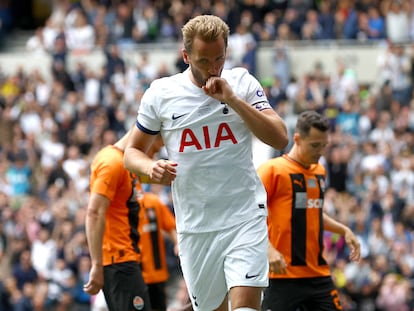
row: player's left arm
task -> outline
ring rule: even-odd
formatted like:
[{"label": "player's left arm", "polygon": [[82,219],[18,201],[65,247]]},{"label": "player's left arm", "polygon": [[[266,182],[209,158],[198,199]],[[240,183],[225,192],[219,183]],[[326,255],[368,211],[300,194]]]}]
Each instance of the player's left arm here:
[{"label": "player's left arm", "polygon": [[[265,143],[278,150],[282,150],[288,145],[288,137],[286,125],[282,118],[270,107],[266,109],[258,109],[244,100],[235,93],[225,79],[218,77],[212,77],[206,81],[206,85],[202,87],[206,95],[208,95],[230,106],[242,119],[255,136]],[[267,103],[266,99],[263,103]]]},{"label": "player's left arm", "polygon": [[347,244],[351,251],[350,256],[351,261],[358,261],[360,258],[360,244],[357,238],[350,228],[343,224],[335,220],[329,216],[325,213],[323,213],[324,230],[336,233],[344,236],[346,244]]},{"label": "player's left arm", "polygon": [[247,126],[258,139],[278,150],[282,150],[288,145],[288,138],[286,125],[282,118],[271,108],[260,110],[257,109],[240,98],[238,97],[233,99],[231,104],[229,104],[241,117]]}]

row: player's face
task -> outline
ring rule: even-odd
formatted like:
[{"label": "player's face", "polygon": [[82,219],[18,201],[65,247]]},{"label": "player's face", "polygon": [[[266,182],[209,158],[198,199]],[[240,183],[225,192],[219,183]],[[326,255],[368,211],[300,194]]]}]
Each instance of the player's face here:
[{"label": "player's face", "polygon": [[196,84],[200,87],[206,84],[206,81],[213,76],[220,76],[224,66],[225,61],[226,49],[224,39],[221,38],[212,42],[206,42],[196,37],[194,40],[191,54],[183,50],[184,59],[190,66],[191,73]]},{"label": "player's face", "polygon": [[321,156],[325,153],[328,142],[328,132],[324,132],[320,131],[315,128],[311,128],[308,136],[304,137],[300,136],[298,141],[300,150],[301,157],[301,161],[307,165],[319,163],[318,162]]}]

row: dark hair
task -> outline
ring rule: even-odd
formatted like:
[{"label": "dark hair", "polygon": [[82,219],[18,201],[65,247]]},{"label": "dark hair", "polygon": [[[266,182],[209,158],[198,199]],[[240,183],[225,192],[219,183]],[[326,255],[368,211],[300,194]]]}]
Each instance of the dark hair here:
[{"label": "dark hair", "polygon": [[325,132],[329,130],[329,123],[327,119],[326,119],[320,114],[315,111],[311,110],[307,111],[305,111],[300,114],[297,121],[296,126],[296,132],[300,134],[302,136],[307,136],[309,133],[311,128],[315,128],[319,130],[320,131]]}]

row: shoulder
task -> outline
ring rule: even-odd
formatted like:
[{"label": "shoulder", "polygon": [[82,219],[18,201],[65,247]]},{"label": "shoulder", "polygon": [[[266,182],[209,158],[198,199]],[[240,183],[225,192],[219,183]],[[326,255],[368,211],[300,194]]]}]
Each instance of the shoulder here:
[{"label": "shoulder", "polygon": [[161,98],[173,96],[177,94],[177,90],[181,89],[184,82],[184,78],[182,72],[174,75],[166,77],[159,78],[152,81],[149,87],[145,92],[144,96],[147,98],[149,97],[154,98]]},{"label": "shoulder", "polygon": [[181,84],[183,80],[183,75],[182,73],[178,73],[173,75],[156,79],[151,82],[150,87],[151,88],[172,88],[173,86],[174,85]]},{"label": "shoulder", "polygon": [[266,161],[262,164],[262,166],[271,167],[278,167],[278,165],[287,163],[286,162],[286,159],[284,155],[282,155],[270,159]]},{"label": "shoulder", "polygon": [[222,73],[222,76],[225,78],[238,78],[248,76],[250,76],[250,74],[246,68],[240,67],[233,67],[235,68],[228,69],[224,69]]},{"label": "shoulder", "polygon": [[116,148],[111,145],[112,146],[107,146],[100,150],[96,155],[92,163],[92,170],[107,169],[113,170],[117,170],[121,171],[123,168],[123,152]]},{"label": "shoulder", "polygon": [[325,175],[326,171],[325,166],[323,164],[319,163],[315,166],[315,172],[316,174],[320,174]]},{"label": "shoulder", "polygon": [[265,176],[263,175],[276,174],[280,171],[283,170],[284,167],[286,167],[286,160],[283,156],[279,156],[268,160],[264,162],[259,166],[257,170],[259,174],[260,175]]},{"label": "shoulder", "polygon": [[262,86],[257,78],[251,74],[246,68],[240,67],[236,67],[231,69],[223,70],[222,77],[228,81],[231,85],[236,86],[240,92],[251,93],[256,94],[254,93],[261,94],[260,98],[264,94]]}]

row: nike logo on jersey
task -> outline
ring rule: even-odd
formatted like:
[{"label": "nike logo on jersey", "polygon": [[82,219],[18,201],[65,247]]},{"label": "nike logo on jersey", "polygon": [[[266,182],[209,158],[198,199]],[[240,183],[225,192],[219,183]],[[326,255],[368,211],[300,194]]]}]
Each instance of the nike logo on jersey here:
[{"label": "nike logo on jersey", "polygon": [[173,114],[172,116],[172,120],[176,120],[188,114],[186,113],[182,114]]},{"label": "nike logo on jersey", "polygon": [[250,275],[247,273],[246,272],[245,278],[248,279],[254,278],[258,276],[260,275],[258,274]]}]

